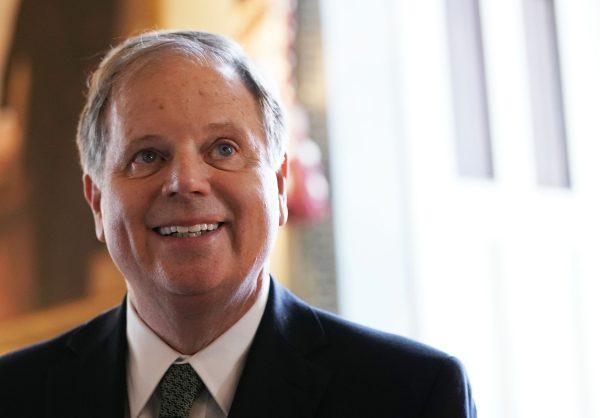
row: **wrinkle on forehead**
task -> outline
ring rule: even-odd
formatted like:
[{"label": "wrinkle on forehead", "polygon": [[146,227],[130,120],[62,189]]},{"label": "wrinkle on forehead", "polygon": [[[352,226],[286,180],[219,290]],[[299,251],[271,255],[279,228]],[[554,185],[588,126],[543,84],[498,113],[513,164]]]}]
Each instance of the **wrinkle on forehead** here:
[{"label": "wrinkle on forehead", "polygon": [[[166,51],[159,51],[149,56],[140,58],[123,71],[114,82],[107,108],[113,108],[116,103],[119,108],[122,104],[122,99],[127,97],[127,91],[138,81],[149,78],[158,73],[164,74],[164,83],[172,82],[168,75],[180,69],[191,65],[213,70],[215,75],[231,87],[231,92],[239,91],[240,86],[249,94],[258,111],[259,122],[262,126],[262,114],[259,103],[232,65],[223,63],[194,56],[189,56],[183,53]],[[192,81],[201,84],[197,91],[198,96],[219,97],[217,92],[211,88],[212,78],[189,72],[189,78],[185,77],[176,81],[181,86],[187,86]],[[223,98],[229,99],[238,106],[241,98],[235,93]],[[165,109],[165,104],[158,98],[150,98],[149,100],[156,101],[157,109]],[[240,111],[245,114],[252,109],[247,106],[240,106]],[[189,102],[189,96],[184,99]]]},{"label": "wrinkle on forehead", "polygon": [[213,59],[191,55],[177,51],[158,51],[150,55],[142,57],[128,65],[122,72],[118,74],[113,82],[112,92],[115,96],[119,96],[123,88],[125,88],[138,77],[142,76],[145,72],[157,72],[164,69],[168,70],[172,70],[177,66],[185,66],[190,64],[194,64],[201,67],[210,68],[221,75],[225,80],[233,80],[238,79],[244,84],[242,79],[232,65],[219,62]]}]

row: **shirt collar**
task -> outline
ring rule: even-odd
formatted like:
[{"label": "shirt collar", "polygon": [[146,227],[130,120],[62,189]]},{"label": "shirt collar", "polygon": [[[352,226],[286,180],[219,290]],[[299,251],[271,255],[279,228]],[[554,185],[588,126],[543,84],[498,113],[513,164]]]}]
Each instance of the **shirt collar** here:
[{"label": "shirt collar", "polygon": [[231,327],[205,348],[189,357],[179,353],[167,344],[142,321],[133,307],[131,301],[127,297],[126,328],[128,347],[127,383],[131,416],[136,418],[146,405],[167,369],[173,362],[188,362],[200,376],[206,387],[226,416],[229,412],[235,392],[245,361],[246,355],[264,312],[268,296],[270,281],[264,280],[258,297],[250,309]]}]

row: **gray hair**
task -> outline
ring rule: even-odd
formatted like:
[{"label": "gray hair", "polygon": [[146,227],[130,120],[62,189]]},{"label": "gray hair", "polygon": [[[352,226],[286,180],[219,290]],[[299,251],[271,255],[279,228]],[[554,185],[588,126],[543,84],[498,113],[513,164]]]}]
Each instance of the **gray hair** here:
[{"label": "gray hair", "polygon": [[231,66],[257,101],[261,113],[270,162],[275,168],[282,162],[287,139],[283,110],[274,92],[270,90],[251,64],[239,45],[225,37],[211,33],[196,31],[151,31],[128,39],[109,51],[89,80],[86,104],[80,116],[77,134],[77,143],[82,167],[85,173],[90,174],[96,183],[101,180],[108,143],[108,129],[104,114],[110,103],[110,96],[115,84],[131,71],[134,65],[146,63],[159,52],[178,54],[198,61],[202,64],[223,65]]}]

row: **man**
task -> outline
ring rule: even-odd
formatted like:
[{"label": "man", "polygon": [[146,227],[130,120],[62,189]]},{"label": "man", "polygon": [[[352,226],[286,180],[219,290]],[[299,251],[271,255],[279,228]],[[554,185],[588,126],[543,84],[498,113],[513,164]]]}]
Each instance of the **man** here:
[{"label": "man", "polygon": [[305,305],[269,277],[267,259],[279,227],[286,222],[286,185],[287,163],[281,107],[252,69],[239,48],[223,37],[203,32],[152,32],[132,38],[110,52],[92,77],[87,102],[80,119],[78,142],[84,174],[84,195],[92,210],[98,239],[106,243],[109,253],[126,279],[128,293],[123,305],[58,338],[9,355],[0,360],[0,415],[15,417],[411,417],[474,417],[475,412],[465,374],[457,360],[418,343],[355,325]]}]

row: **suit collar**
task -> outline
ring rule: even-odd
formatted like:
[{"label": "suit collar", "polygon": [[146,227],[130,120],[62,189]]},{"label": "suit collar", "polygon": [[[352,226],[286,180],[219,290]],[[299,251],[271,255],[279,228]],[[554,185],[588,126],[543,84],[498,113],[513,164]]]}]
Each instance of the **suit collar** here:
[{"label": "suit collar", "polygon": [[311,353],[327,344],[327,340],[319,320],[312,309],[272,280],[268,303],[247,358],[246,364],[239,383],[230,414],[234,418],[241,417],[246,418],[272,416],[288,416],[307,417],[314,416],[322,395],[330,378],[330,372],[319,365],[310,360]]},{"label": "suit collar", "polygon": [[312,308],[296,297],[280,285],[274,280],[272,280],[273,291],[270,296],[269,301],[266,310],[269,314],[265,314],[265,322],[270,324],[275,327],[288,344],[301,354],[307,354],[320,347],[326,345],[327,341],[325,333],[318,318]]},{"label": "suit collar", "polygon": [[66,342],[67,352],[57,364],[53,365],[48,377],[48,396],[47,401],[49,416],[74,417],[94,417],[123,416],[126,406],[126,389],[125,368],[126,348],[125,325],[125,303],[119,307],[106,313],[73,332]]},{"label": "suit collar", "polygon": [[119,342],[125,343],[126,315],[126,299],[123,299],[122,303],[117,307],[106,312],[98,317],[91,320],[75,330],[67,341],[67,347],[73,351],[77,356],[84,357],[91,355],[95,352],[98,347],[107,344],[113,344]]}]

